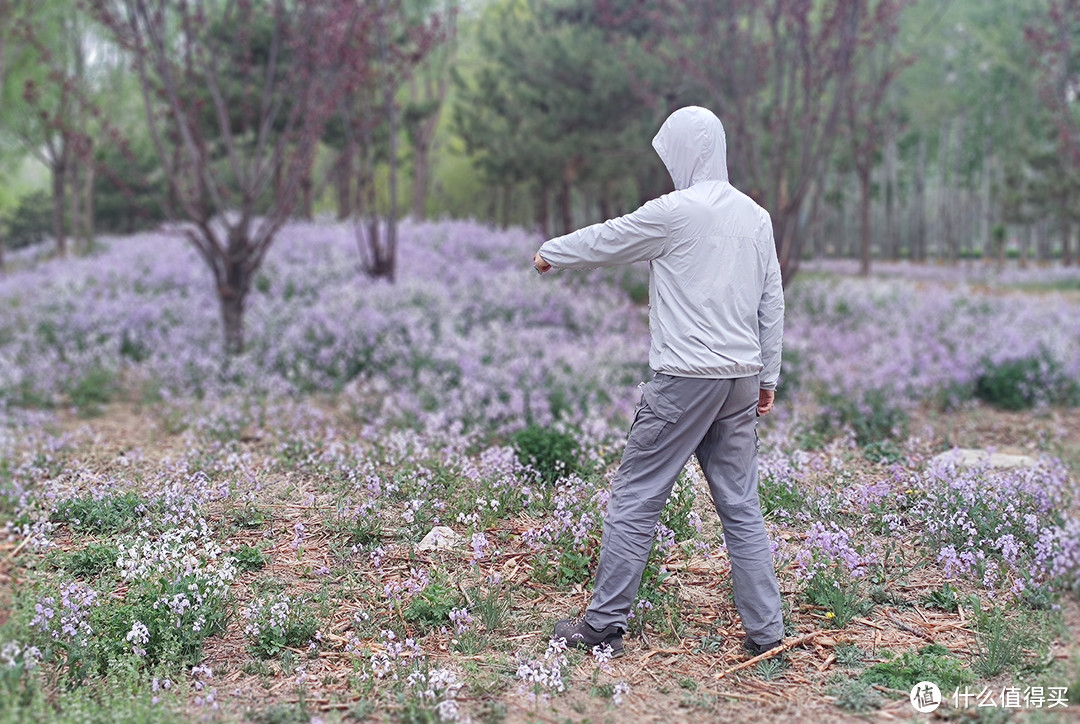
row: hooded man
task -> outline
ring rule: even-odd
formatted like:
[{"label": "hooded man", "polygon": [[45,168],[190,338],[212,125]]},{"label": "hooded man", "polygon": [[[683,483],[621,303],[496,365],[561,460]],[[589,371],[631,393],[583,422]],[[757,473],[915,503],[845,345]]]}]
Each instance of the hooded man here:
[{"label": "hooded man", "polygon": [[580,648],[609,645],[614,656],[621,656],[628,617],[638,590],[660,513],[690,455],[696,453],[721,522],[730,561],[735,601],[746,634],[745,647],[755,654],[780,646],[784,631],[779,590],[758,496],[756,418],[771,411],[780,370],[784,306],[783,292],[770,215],[728,181],[724,127],[711,110],[690,106],[673,112],[651,142],[670,173],[676,190],[646,203],[633,213],[547,241],[534,256],[534,265],[541,274],[553,269],[587,269],[648,261],[650,266],[650,364],[655,376],[643,389],[612,491],[604,523],[599,562],[591,601],[582,619],[558,621],[554,636]]}]

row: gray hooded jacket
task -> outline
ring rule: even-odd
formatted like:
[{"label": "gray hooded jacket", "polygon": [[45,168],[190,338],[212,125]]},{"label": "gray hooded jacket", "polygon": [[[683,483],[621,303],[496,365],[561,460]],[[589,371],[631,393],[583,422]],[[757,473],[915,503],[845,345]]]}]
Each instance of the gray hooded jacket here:
[{"label": "gray hooded jacket", "polygon": [[676,190],[646,203],[633,213],[547,241],[538,252],[554,268],[581,269],[612,266],[646,260],[650,262],[650,365],[654,371],[676,376],[707,378],[733,378],[760,374],[760,388],[775,389],[780,374],[784,301],[771,221],[767,212],[728,182],[725,132],[714,113],[696,106],[675,111],[665,122],[651,143],[671,174]]}]

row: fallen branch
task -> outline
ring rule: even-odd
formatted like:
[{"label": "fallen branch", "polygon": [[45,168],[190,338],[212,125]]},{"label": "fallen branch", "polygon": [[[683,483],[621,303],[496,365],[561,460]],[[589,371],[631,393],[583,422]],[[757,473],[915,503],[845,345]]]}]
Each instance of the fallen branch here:
[{"label": "fallen branch", "polygon": [[30,539],[28,535],[19,543],[12,552],[8,554],[4,561],[4,565],[10,564],[13,559],[17,556],[26,545]]},{"label": "fallen branch", "polygon": [[715,678],[720,679],[734,672],[751,666],[759,662],[776,656],[791,648],[798,646],[811,641],[818,635],[818,632],[812,632],[798,637],[787,642],[775,648],[753,657],[716,675]]},{"label": "fallen branch", "polygon": [[932,643],[936,643],[933,637],[924,631],[913,626],[909,625],[904,622],[897,616],[890,611],[888,615],[890,619],[897,627],[906,632],[924,639]]}]

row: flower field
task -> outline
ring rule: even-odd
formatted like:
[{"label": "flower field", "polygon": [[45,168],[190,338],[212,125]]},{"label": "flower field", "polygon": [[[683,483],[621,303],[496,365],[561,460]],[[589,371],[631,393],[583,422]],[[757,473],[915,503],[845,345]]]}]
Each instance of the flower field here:
[{"label": "flower field", "polygon": [[[842,720],[916,716],[907,694],[920,681],[936,682],[955,717],[979,713],[974,694],[993,694],[998,715],[1057,722],[1080,708],[1080,270],[890,267],[869,280],[852,277],[843,264],[811,263],[788,290],[784,364],[777,409],[761,422],[761,500],[780,574],[790,646],[783,657],[749,662],[731,595],[726,551],[700,470],[688,464],[662,516],[622,657],[566,650],[548,640],[555,619],[579,613],[587,604],[608,490],[647,367],[646,268],[536,276],[529,262],[540,240],[522,232],[449,221],[402,226],[396,284],[364,278],[350,226],[300,223],[285,228],[257,277],[247,305],[245,353],[224,363],[217,299],[202,263],[178,235],[163,232],[104,240],[92,255],[63,261],[21,256],[0,286],[0,721],[462,721]],[[958,447],[1012,454],[1010,467],[967,462]],[[451,529],[437,546],[421,543],[438,525]]]}]

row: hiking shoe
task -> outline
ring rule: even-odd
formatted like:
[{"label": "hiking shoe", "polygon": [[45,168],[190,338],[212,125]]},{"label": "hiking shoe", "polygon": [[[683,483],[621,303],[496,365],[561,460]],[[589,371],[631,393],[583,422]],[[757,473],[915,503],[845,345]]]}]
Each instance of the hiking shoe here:
[{"label": "hiking shoe", "polygon": [[624,652],[622,636],[622,630],[613,624],[599,631],[587,624],[583,618],[576,621],[568,620],[561,620],[556,623],[554,630],[554,638],[564,640],[569,647],[591,650],[595,647],[607,645],[612,649],[611,657],[616,658],[622,656]]},{"label": "hiking shoe", "polygon": [[757,644],[747,637],[744,642],[744,648],[752,654],[756,656],[777,648],[781,646],[783,642],[779,641],[763,644]]}]

